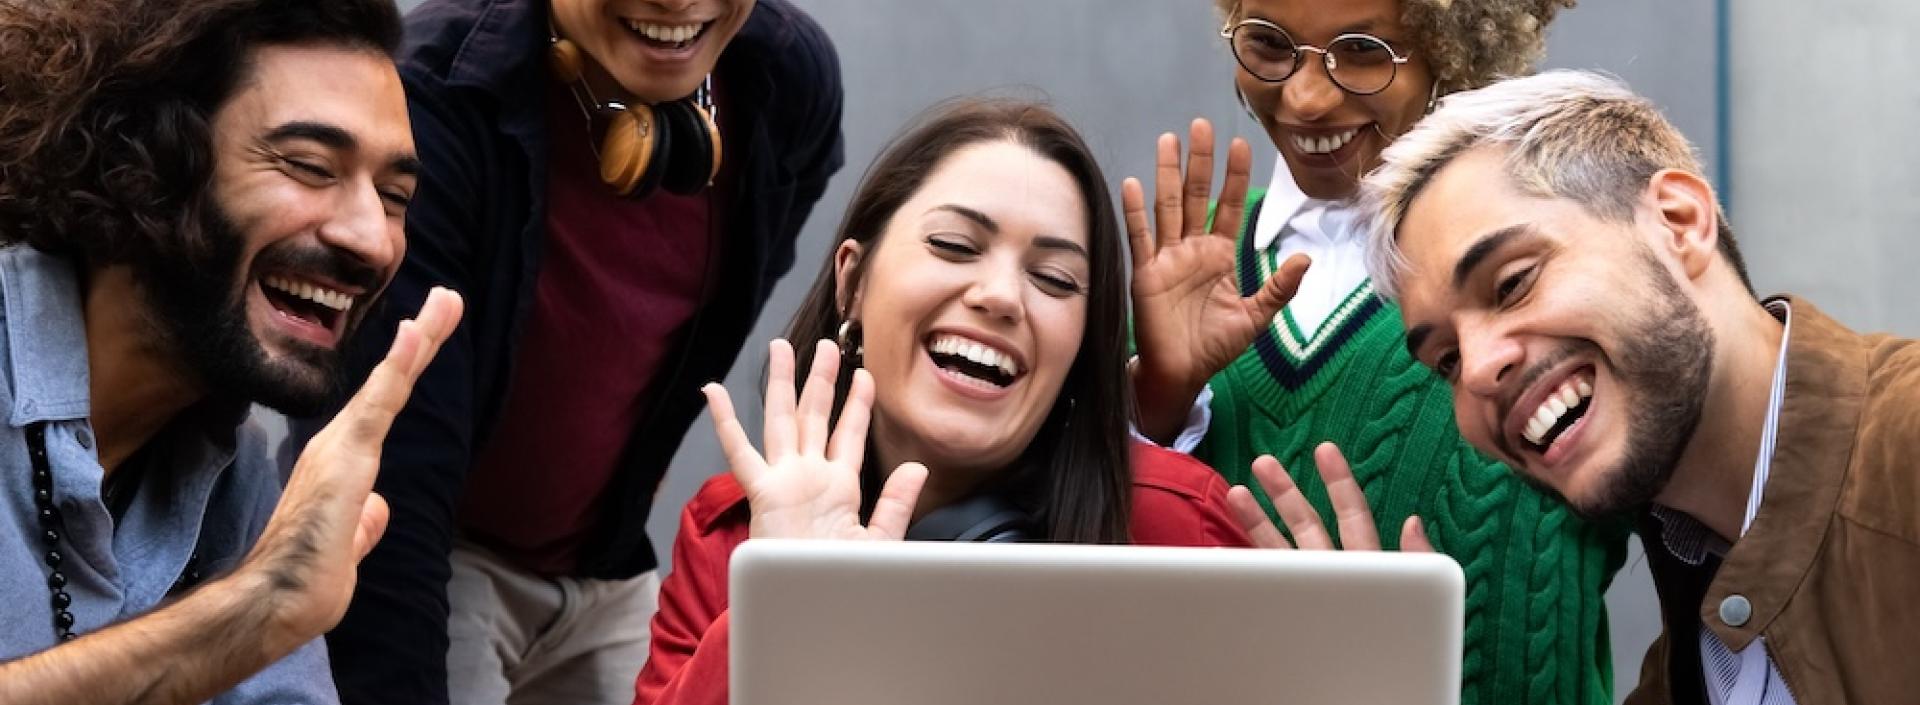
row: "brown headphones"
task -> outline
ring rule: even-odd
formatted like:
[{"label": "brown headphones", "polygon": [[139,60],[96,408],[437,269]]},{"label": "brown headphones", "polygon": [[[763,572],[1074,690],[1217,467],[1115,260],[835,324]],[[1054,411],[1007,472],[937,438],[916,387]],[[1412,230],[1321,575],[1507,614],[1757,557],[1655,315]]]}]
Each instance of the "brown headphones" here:
[{"label": "brown headphones", "polygon": [[583,82],[586,58],[575,43],[553,36],[548,59],[555,78],[568,84],[597,134],[596,148],[602,180],[624,197],[642,199],[658,187],[675,194],[690,195],[711,184],[719,170],[722,154],[721,140],[711,103],[710,81],[689,98],[652,105],[597,101]]}]

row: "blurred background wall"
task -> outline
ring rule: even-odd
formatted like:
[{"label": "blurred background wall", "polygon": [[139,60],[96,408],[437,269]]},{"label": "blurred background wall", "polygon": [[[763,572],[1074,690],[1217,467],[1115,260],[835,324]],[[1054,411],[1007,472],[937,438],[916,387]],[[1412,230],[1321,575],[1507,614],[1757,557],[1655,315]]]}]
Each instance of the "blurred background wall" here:
[{"label": "blurred background wall", "polygon": [[[1920,123],[1920,46],[1910,28],[1920,27],[1920,5],[1901,0],[1586,0],[1554,22],[1545,67],[1605,69],[1656,101],[1696,145],[1724,197],[1760,291],[1794,291],[1856,328],[1920,336],[1920,240],[1905,229],[1920,219],[1920,200],[1909,195],[1920,179],[1920,147],[1910,126]],[[1151,174],[1153,141],[1160,132],[1179,131],[1196,115],[1211,118],[1222,136],[1243,135],[1255,145],[1257,185],[1266,183],[1273,166],[1271,144],[1234,101],[1230,88],[1233,64],[1216,32],[1220,24],[1207,0],[794,0],[824,25],[839,49],[846,93],[847,166],[835,179],[802,235],[796,260],[726,384],[737,400],[757,400],[764,341],[779,334],[818,269],[846,202],[864,169],[887,139],[925,108],[946,97],[987,92],[1046,98],[1086,134],[1117,190],[1120,178]],[[1609,595],[1619,695],[1630,689],[1660,617],[1637,545]],[[651,534],[663,557],[669,553],[680,507],[706,477],[724,469],[708,420],[701,420],[684,441],[652,515]],[[742,402],[743,423],[757,430],[757,408]]]},{"label": "blurred background wall", "polygon": [[1920,118],[1920,4],[1905,0],[1839,0],[1815,3],[1796,0],[1740,0],[1727,2],[1728,59],[1726,63],[1727,199],[1758,290],[1789,291],[1808,297],[1826,312],[1859,331],[1886,331],[1920,338],[1920,238],[1912,230],[1920,221],[1920,137],[1914,129]]}]

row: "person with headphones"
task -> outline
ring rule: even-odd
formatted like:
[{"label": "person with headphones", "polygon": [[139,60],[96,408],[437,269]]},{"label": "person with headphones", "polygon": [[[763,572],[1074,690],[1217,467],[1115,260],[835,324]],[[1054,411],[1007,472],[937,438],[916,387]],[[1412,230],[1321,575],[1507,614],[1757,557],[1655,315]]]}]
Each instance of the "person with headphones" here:
[{"label": "person with headphones", "polygon": [[[1207,210],[1216,153],[1212,126],[1196,120],[1183,179],[1177,136],[1160,137],[1153,218],[1141,183],[1129,179],[1122,189],[1136,265],[1133,281],[1139,358],[1135,380],[1143,434],[1193,452],[1234,483],[1283,489],[1257,495],[1253,513],[1285,518],[1280,494],[1304,494],[1324,517],[1337,513],[1341,499],[1315,475],[1352,476],[1379,513],[1371,535],[1418,537],[1459,561],[1468,580],[1461,703],[1613,703],[1605,593],[1625,554],[1626,522],[1586,522],[1459,437],[1447,382],[1410,355],[1396,304],[1378,297],[1364,267],[1365,242],[1354,194],[1385,148],[1451,93],[1486,85],[1499,76],[1529,72],[1544,48],[1546,27],[1569,0],[1214,0],[1222,21],[1218,38],[1234,60],[1232,90],[1270,140],[1274,177],[1265,189],[1249,189],[1252,152],[1242,139],[1230,142],[1217,210]],[[1339,543],[1353,549],[1350,532]]]},{"label": "person with headphones", "polygon": [[387,536],[362,563],[359,588],[330,645],[342,700],[351,704],[625,703],[645,654],[657,590],[656,561],[645,527],[654,495],[684,433],[702,408],[699,384],[726,375],[776,282],[793,264],[795,237],[843,159],[839,60],[824,30],[787,0],[428,0],[409,13],[400,63],[423,169],[407,222],[408,258],[347,360],[363,372],[388,343],[402,313],[417,310],[430,286],[449,286],[466,296],[468,311],[392,427],[377,488],[392,506]]},{"label": "person with headphones", "polygon": [[1104,176],[1081,136],[1050,110],[1032,103],[972,99],[943,105],[883,151],[852,198],[834,246],[786,334],[770,345],[763,454],[748,439],[725,389],[714,383],[705,390],[730,471],[708,481],[683,511],[647,662],[638,680],[636,705],[722,704],[728,701],[728,558],[749,537],[1120,543],[1246,547],[1251,539],[1229,510],[1225,480],[1185,455],[1134,441],[1128,435],[1125,248]]}]

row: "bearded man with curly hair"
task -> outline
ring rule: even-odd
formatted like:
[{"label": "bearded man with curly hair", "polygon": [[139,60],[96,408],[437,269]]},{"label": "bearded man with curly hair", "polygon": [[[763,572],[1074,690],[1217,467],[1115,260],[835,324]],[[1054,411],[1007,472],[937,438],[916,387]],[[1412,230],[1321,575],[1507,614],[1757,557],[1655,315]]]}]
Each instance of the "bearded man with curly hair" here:
[{"label": "bearded man with curly hair", "polygon": [[401,84],[392,59],[402,30],[391,0],[40,0],[0,3],[0,343],[0,402],[9,411],[0,440],[0,662],[0,703],[337,703],[320,636],[339,620],[355,582],[355,565],[385,528],[387,505],[370,491],[387,425],[460,313],[459,297],[440,291],[402,331],[386,360],[307,451],[283,487],[259,429],[243,423],[253,402],[297,413],[328,405],[341,387],[337,349],[388,283],[405,252],[402,223],[418,170]]},{"label": "bearded man with curly hair", "polygon": [[[1364,267],[1364,233],[1355,225],[1357,185],[1387,145],[1426,115],[1443,96],[1528,72],[1542,53],[1546,26],[1569,0],[1217,0],[1223,46],[1236,59],[1232,87],[1278,153],[1272,183],[1249,190],[1250,150],[1241,139],[1231,142],[1218,210],[1208,216],[1215,143],[1210,124],[1195,121],[1184,179],[1176,136],[1161,137],[1151,228],[1142,186],[1132,179],[1122,188],[1135,254],[1136,382],[1141,433],[1194,454],[1252,492],[1235,494],[1236,509],[1249,527],[1279,521],[1301,546],[1435,548],[1459,560],[1467,580],[1462,703],[1611,703],[1613,682],[1604,593],[1625,555],[1626,524],[1589,524],[1462,440],[1454,424],[1450,388],[1409,354],[1396,305],[1377,296]],[[1318,511],[1283,517],[1272,500],[1298,492]],[[1355,483],[1373,509],[1373,520],[1357,520],[1344,498]]]}]

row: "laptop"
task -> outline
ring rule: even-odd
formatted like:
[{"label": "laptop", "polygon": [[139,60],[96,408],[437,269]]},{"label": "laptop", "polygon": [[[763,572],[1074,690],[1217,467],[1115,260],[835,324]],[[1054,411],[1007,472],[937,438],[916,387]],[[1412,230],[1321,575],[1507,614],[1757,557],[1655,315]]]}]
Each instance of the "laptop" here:
[{"label": "laptop", "polygon": [[923,542],[782,541],[746,541],[731,557],[730,691],[733,705],[1208,705],[1457,704],[1459,698],[1465,580],[1458,565],[1445,556],[1395,553]]}]

